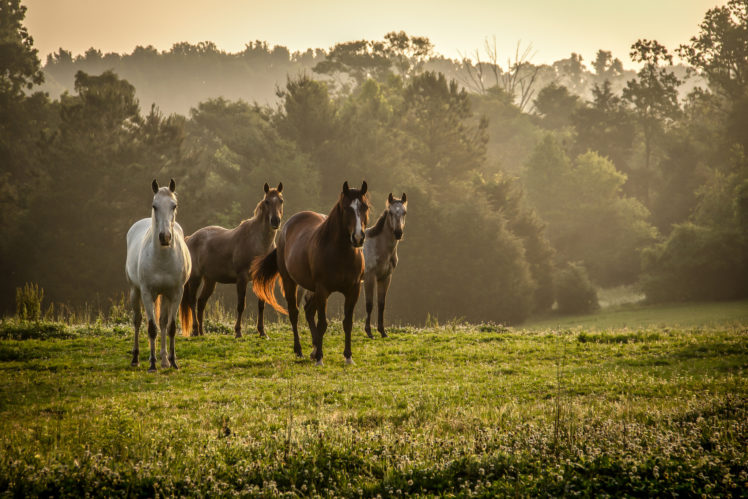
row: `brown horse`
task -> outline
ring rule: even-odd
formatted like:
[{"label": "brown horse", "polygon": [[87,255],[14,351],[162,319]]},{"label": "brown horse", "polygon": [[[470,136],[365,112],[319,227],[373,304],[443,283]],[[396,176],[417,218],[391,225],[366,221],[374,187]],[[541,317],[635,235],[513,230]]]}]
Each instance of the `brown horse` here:
[{"label": "brown horse", "polygon": [[407,200],[405,192],[399,200],[390,193],[387,201],[386,208],[376,223],[366,231],[366,241],[363,249],[365,257],[365,270],[364,281],[366,308],[366,316],[365,331],[369,337],[373,338],[371,330],[371,314],[373,307],[373,298],[375,283],[377,288],[378,308],[378,323],[377,328],[382,337],[387,337],[384,327],[384,312],[386,296],[391,280],[392,275],[398,262],[397,249],[398,243],[403,235],[407,210]]},{"label": "brown horse", "polygon": [[[297,356],[302,356],[297,326],[298,310],[296,298],[297,285],[307,290],[307,298],[304,308],[314,346],[311,356],[321,366],[323,357],[322,342],[327,327],[326,308],[329,295],[334,292],[340,292],[345,296],[343,328],[345,333],[344,356],[347,364],[352,364],[351,335],[353,311],[360,292],[360,283],[364,269],[364,260],[361,248],[365,238],[365,228],[368,218],[367,184],[364,180],[360,190],[350,188],[345,181],[339,199],[328,216],[308,211],[297,213],[286,222],[279,236],[276,249],[264,257],[258,258],[253,262],[251,274],[254,291],[260,299],[265,301],[282,313],[288,313],[294,334],[294,351]],[[275,300],[274,285],[279,276],[288,307],[288,312]],[[315,313],[319,317],[315,323]]]},{"label": "brown horse", "polygon": [[[203,323],[204,310],[208,299],[213,292],[217,283],[235,283],[237,292],[237,317],[235,325],[235,337],[241,337],[241,320],[245,305],[246,290],[250,279],[250,266],[254,259],[265,254],[275,246],[275,236],[283,214],[282,182],[276,189],[271,189],[266,182],[264,186],[265,197],[256,205],[253,217],[244,221],[234,229],[227,229],[217,226],[211,226],[200,229],[186,239],[193,263],[191,276],[185,287],[185,291],[180,307],[180,313],[183,335],[199,336],[204,334]],[[257,331],[261,337],[266,337],[263,323],[264,301],[259,298]],[[202,289],[198,299],[197,292],[202,282]]]}]

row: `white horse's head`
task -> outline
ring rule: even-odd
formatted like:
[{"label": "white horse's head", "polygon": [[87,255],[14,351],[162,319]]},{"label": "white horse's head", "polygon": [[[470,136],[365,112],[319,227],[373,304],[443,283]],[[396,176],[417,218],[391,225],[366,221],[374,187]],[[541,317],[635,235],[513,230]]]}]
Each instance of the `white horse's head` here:
[{"label": "white horse's head", "polygon": [[159,241],[162,246],[170,246],[173,238],[173,232],[177,208],[177,199],[175,193],[175,182],[172,178],[168,187],[160,187],[155,179],[152,181],[152,188],[154,193],[152,209],[152,228],[155,234],[157,234]]}]

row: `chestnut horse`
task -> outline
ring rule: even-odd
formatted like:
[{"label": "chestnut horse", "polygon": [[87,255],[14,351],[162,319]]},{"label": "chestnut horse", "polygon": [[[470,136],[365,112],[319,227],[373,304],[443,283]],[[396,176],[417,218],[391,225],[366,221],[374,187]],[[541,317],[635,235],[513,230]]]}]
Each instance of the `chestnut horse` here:
[{"label": "chestnut horse", "polygon": [[[257,257],[264,255],[275,246],[275,236],[283,214],[282,182],[273,190],[265,182],[263,199],[258,203],[254,211],[254,216],[233,229],[227,229],[217,226],[212,226],[201,228],[186,239],[193,263],[191,276],[185,287],[185,291],[180,307],[180,314],[183,335],[199,336],[204,334],[203,321],[205,306],[217,283],[236,283],[237,299],[237,316],[235,324],[235,337],[241,337],[241,320],[245,305],[246,290],[250,277],[249,272],[252,261]],[[259,298],[257,329],[260,337],[266,337],[263,321],[264,301]],[[198,299],[197,291],[202,282],[202,288]]]},{"label": "chestnut horse", "polygon": [[[329,295],[334,292],[340,292],[345,296],[343,327],[345,335],[344,357],[347,364],[352,364],[351,340],[352,316],[360,291],[360,283],[364,269],[363,246],[368,213],[367,185],[365,180],[360,189],[351,189],[345,181],[338,201],[328,216],[308,211],[297,213],[286,222],[279,236],[276,249],[253,262],[251,274],[254,292],[263,300],[282,313],[288,313],[294,334],[294,351],[298,358],[302,356],[297,326],[298,314],[296,295],[298,285],[307,290],[307,299],[304,308],[313,341],[312,360],[316,360],[317,365],[322,365],[323,351],[322,347],[323,337],[327,327],[326,308]],[[288,312],[275,300],[274,283],[280,276],[282,289],[288,305]],[[315,323],[315,314],[319,317]]]},{"label": "chestnut horse", "polygon": [[405,192],[399,200],[390,193],[387,201],[386,208],[375,224],[366,231],[366,239],[363,250],[365,257],[365,268],[364,283],[366,307],[366,314],[365,331],[369,337],[373,338],[371,330],[371,313],[373,309],[373,299],[375,284],[377,289],[378,307],[378,321],[377,328],[382,337],[387,337],[384,327],[384,312],[386,296],[391,280],[392,275],[398,263],[397,246],[403,235],[407,210],[407,200]]}]

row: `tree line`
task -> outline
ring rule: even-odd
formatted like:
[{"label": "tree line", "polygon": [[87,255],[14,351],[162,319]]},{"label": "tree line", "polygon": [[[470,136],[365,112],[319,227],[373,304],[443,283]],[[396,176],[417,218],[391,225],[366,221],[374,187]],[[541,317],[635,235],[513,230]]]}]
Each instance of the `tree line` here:
[{"label": "tree line", "polygon": [[[747,296],[748,284],[748,185],[745,69],[748,65],[746,1],[733,1],[707,12],[696,36],[675,50],[699,79],[684,83],[687,73],[673,65],[673,54],[654,40],[634,42],[630,57],[642,65],[636,74],[624,71],[621,62],[602,50],[589,72],[576,55],[547,74],[519,56],[502,68],[487,49],[489,61],[452,62],[433,55],[429,39],[391,32],[382,41],[343,42],[328,50],[294,54],[257,42],[240,55],[222,53],[211,44],[177,44],[168,52],[137,48],[130,56],[101,55],[94,50],[77,59],[61,49],[43,68],[23,23],[25,8],[18,0],[0,1],[4,72],[0,73],[0,204],[0,269],[7,277],[0,288],[1,306],[11,310],[16,288],[27,282],[38,282],[52,301],[68,303],[104,302],[124,289],[124,234],[133,221],[148,215],[151,178],[176,178],[180,204],[177,219],[188,234],[208,224],[231,226],[250,216],[265,183],[283,181],[287,215],[306,208],[325,212],[336,202],[343,180],[369,182],[374,218],[382,211],[388,193],[408,192],[409,220],[387,305],[393,320],[421,323],[427,316],[513,323],[549,310],[556,301],[562,309],[585,310],[596,304],[589,280],[600,287],[639,282],[650,300],[725,299]],[[184,114],[163,114],[158,100],[140,100],[136,89],[168,62],[184,80],[159,79],[162,94],[178,94],[204,71],[231,81],[242,60],[246,71],[251,57],[274,61],[286,82],[274,89],[273,102],[251,104],[236,93],[202,97]],[[45,78],[71,79],[74,87],[54,98],[41,89]],[[248,87],[262,77],[238,72]],[[124,78],[127,71],[139,71],[139,78]],[[80,67],[100,59],[105,65]],[[140,102],[156,102],[144,110]]]}]

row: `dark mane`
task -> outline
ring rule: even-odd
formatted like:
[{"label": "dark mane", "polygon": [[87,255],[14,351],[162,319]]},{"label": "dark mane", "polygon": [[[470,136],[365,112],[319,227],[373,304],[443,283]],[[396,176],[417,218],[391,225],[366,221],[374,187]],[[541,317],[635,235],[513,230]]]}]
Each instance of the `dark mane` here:
[{"label": "dark mane", "polygon": [[[343,211],[345,208],[342,203],[344,198],[342,194],[336,204],[335,204],[320,228],[321,233],[324,237],[337,236],[336,231],[339,231],[340,220],[343,216]],[[368,207],[370,204],[367,195],[358,195],[359,191],[355,189],[351,189],[352,197],[353,198],[359,197]]]},{"label": "dark mane", "polygon": [[324,239],[334,239],[336,232],[338,229],[339,221],[342,216],[342,208],[341,206],[342,196],[341,196],[319,228],[320,232],[320,236]]},{"label": "dark mane", "polygon": [[261,213],[265,198],[263,197],[257,204],[254,210],[253,214],[253,218],[258,216]]},{"label": "dark mane", "polygon": [[373,226],[366,230],[366,237],[375,237],[379,235],[383,231],[386,221],[386,217],[388,210],[386,207],[382,213],[377,221]]}]

